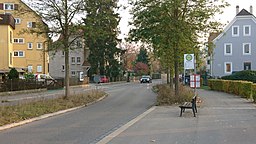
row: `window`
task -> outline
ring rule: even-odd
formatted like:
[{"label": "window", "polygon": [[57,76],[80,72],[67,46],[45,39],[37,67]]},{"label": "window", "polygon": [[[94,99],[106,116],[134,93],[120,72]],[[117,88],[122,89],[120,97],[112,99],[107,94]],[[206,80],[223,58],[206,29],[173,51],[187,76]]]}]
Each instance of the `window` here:
[{"label": "window", "polygon": [[29,42],[28,43],[28,49],[33,49],[33,43]]},{"label": "window", "polygon": [[22,38],[14,38],[14,43],[23,44],[24,43],[24,39]]},{"label": "window", "polygon": [[65,69],[65,66],[63,64],[62,66],[62,70],[64,73]]},{"label": "window", "polygon": [[4,10],[14,10],[14,4],[12,3],[4,3]]},{"label": "window", "polygon": [[25,56],[25,52],[23,51],[14,51],[14,57],[24,57]]},{"label": "window", "polygon": [[76,72],[75,71],[71,71],[71,76],[73,76],[73,78],[76,74]]},{"label": "window", "polygon": [[80,64],[81,62],[81,58],[79,57],[77,57],[77,64]]},{"label": "window", "polygon": [[20,24],[21,23],[21,19],[19,18],[15,18],[15,24]]},{"label": "window", "polygon": [[232,72],[232,63],[230,62],[225,62],[224,67],[225,65],[225,73],[227,74],[231,74]]},{"label": "window", "polygon": [[42,49],[43,48],[43,44],[41,43],[37,43],[37,49]]},{"label": "window", "polygon": [[243,43],[243,55],[250,55],[251,53],[251,43]]},{"label": "window", "polygon": [[207,59],[207,63],[209,66],[211,61],[209,59],[208,61]]},{"label": "window", "polygon": [[24,57],[24,52],[23,51],[19,51],[19,57]]},{"label": "window", "polygon": [[27,22],[27,27],[30,28],[35,28],[36,27],[36,23],[34,22]]},{"label": "window", "polygon": [[62,51],[62,56],[65,56],[65,51]]},{"label": "window", "polygon": [[244,25],[243,28],[243,32],[244,36],[250,36],[251,34],[251,26],[249,25]]},{"label": "window", "polygon": [[251,70],[251,62],[244,62],[244,70]]},{"label": "window", "polygon": [[224,46],[224,55],[232,55],[232,44],[230,43],[225,43]]},{"label": "window", "polygon": [[232,26],[232,36],[235,37],[239,36],[239,26]]},{"label": "window", "polygon": [[39,65],[37,67],[37,72],[42,72],[42,67],[43,66]]},{"label": "window", "polygon": [[33,67],[34,66],[30,65],[28,67],[28,72],[30,72],[31,73],[33,69]]},{"label": "window", "polygon": [[71,57],[71,64],[75,64],[75,57]]}]

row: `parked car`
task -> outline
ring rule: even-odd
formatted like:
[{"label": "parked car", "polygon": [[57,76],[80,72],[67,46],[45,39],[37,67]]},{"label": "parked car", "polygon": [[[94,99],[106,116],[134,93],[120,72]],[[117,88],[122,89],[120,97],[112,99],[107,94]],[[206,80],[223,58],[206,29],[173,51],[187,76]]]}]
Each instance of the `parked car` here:
[{"label": "parked car", "polygon": [[100,76],[100,83],[108,83],[109,81],[108,77],[106,76]]},{"label": "parked car", "polygon": [[152,79],[151,76],[147,75],[143,75],[140,79],[140,83],[152,83]]},{"label": "parked car", "polygon": [[38,81],[42,81],[43,83],[46,79],[49,80],[53,80],[55,79],[50,76],[51,75],[43,74],[34,74],[35,79]]}]

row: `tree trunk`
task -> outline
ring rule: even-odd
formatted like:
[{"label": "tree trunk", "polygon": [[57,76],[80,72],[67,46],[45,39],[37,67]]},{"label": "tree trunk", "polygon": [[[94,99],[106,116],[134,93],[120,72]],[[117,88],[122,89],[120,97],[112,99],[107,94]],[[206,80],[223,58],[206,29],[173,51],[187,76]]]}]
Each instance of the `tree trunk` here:
[{"label": "tree trunk", "polygon": [[65,94],[64,99],[67,99],[70,93],[69,78],[69,68],[70,70],[69,65],[69,49],[68,49],[66,50],[65,51]]},{"label": "tree trunk", "polygon": [[172,90],[173,88],[173,69],[170,67],[169,71],[170,75],[170,86]]},{"label": "tree trunk", "polygon": [[174,49],[174,64],[175,78],[175,96],[179,96],[179,62],[178,51],[178,47],[177,49],[178,45],[179,44],[174,44],[175,48]]},{"label": "tree trunk", "polygon": [[166,76],[167,80],[167,84],[170,84],[169,78],[170,79],[169,69],[168,67],[166,73],[167,71],[167,78]]}]

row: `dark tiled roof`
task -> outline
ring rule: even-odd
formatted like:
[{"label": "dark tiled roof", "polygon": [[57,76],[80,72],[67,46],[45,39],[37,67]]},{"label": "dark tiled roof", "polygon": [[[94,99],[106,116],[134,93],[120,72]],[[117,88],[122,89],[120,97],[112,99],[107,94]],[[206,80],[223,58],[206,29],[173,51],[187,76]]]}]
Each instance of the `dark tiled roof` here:
[{"label": "dark tiled roof", "polygon": [[87,61],[85,60],[82,65],[83,66],[91,66],[91,64]]},{"label": "dark tiled roof", "polygon": [[251,13],[244,9],[243,9],[235,16],[240,16],[249,15],[253,15]]}]

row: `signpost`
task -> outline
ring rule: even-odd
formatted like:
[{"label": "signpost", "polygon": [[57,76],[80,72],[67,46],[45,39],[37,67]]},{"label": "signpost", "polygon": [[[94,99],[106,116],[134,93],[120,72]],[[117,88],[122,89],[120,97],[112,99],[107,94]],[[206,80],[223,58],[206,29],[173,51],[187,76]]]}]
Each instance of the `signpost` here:
[{"label": "signpost", "polygon": [[194,54],[184,54],[184,83],[185,85],[185,80],[186,70],[189,69],[194,69],[194,74],[192,75],[190,75],[190,87],[193,88],[194,88],[195,96],[196,94],[196,88],[199,87],[200,87],[200,75],[197,75],[196,72],[196,62]]}]

